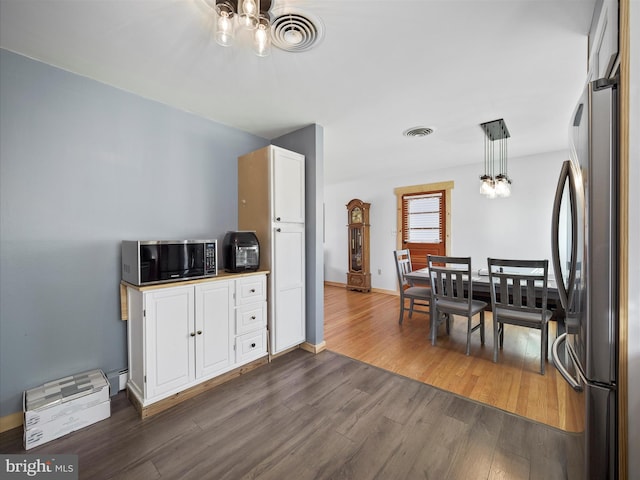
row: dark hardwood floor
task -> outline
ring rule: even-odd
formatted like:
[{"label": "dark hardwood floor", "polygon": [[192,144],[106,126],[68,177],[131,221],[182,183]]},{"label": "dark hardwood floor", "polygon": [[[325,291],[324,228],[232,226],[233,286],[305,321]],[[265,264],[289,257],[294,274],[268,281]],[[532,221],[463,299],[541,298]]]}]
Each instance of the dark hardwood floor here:
[{"label": "dark hardwood floor", "polygon": [[[297,349],[262,367],[143,421],[122,392],[113,398],[110,418],[32,450],[27,453],[79,454],[79,478],[84,479],[279,479],[356,479],[579,479],[581,436],[534,422],[330,351],[315,355]],[[0,452],[23,454],[20,428],[0,434]]]}]

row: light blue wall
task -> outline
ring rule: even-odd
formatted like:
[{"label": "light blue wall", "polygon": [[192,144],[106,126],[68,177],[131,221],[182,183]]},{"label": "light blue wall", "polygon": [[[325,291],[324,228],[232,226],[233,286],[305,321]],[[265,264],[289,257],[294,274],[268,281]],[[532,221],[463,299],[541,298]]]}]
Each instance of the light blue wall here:
[{"label": "light blue wall", "polygon": [[306,246],[305,250],[306,260],[306,341],[314,345],[320,345],[324,340],[324,285],[323,216],[324,194],[324,130],[322,126],[313,124],[273,140],[273,144],[305,155],[306,194],[305,233]]},{"label": "light blue wall", "polygon": [[120,241],[124,239],[170,239],[214,237],[222,241],[225,231],[237,229],[237,156],[268,145],[268,141],[0,49],[0,417],[21,410],[21,391],[47,381],[95,367],[108,371],[126,367],[126,324],[119,319]]}]

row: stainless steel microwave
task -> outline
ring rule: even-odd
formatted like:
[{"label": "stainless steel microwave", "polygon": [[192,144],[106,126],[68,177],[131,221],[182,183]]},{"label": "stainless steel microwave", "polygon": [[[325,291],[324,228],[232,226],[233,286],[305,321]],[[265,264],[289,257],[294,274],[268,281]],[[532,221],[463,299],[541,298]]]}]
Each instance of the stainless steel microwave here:
[{"label": "stainless steel microwave", "polygon": [[135,285],[143,285],[209,277],[217,275],[217,240],[180,240],[178,241],[122,241],[122,280]]}]

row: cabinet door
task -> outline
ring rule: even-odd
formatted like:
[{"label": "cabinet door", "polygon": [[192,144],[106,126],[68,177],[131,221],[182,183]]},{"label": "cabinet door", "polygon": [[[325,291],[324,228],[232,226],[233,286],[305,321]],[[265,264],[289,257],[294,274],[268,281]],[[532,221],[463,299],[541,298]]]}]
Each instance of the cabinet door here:
[{"label": "cabinet door", "polygon": [[272,187],[273,213],[273,220],[277,222],[303,223],[305,219],[305,156],[276,147],[272,147]]},{"label": "cabinet door", "polygon": [[196,285],[195,290],[195,327],[196,352],[195,356],[196,368],[196,378],[208,376],[226,368],[233,363],[232,325],[233,317],[233,281],[216,281],[203,285]]},{"label": "cabinet door", "polygon": [[194,304],[194,290],[192,286],[165,288],[145,293],[145,328],[146,372],[146,398],[151,398],[181,387],[194,379],[194,339],[190,336],[193,332]]},{"label": "cabinet door", "polygon": [[273,293],[270,307],[271,311],[271,342],[274,354],[305,341],[305,281],[304,230],[304,224],[289,224],[287,225],[278,225],[274,228],[273,237],[274,244],[273,279]]}]

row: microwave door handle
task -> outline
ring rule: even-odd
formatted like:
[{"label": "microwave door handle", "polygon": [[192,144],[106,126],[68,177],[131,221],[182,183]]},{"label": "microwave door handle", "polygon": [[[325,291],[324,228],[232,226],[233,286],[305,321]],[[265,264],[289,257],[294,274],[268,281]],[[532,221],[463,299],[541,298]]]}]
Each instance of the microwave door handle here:
[{"label": "microwave door handle", "polygon": [[[560,373],[567,382],[575,391],[579,392],[583,391],[583,387],[578,380],[571,375],[563,364],[558,353],[558,349],[561,343],[565,342],[567,337],[567,333],[564,333],[557,337],[552,346],[552,359],[554,364]],[[569,353],[569,357],[574,364],[576,363],[573,354],[568,345],[564,346]],[[576,371],[579,372],[579,370],[576,365]]]}]

